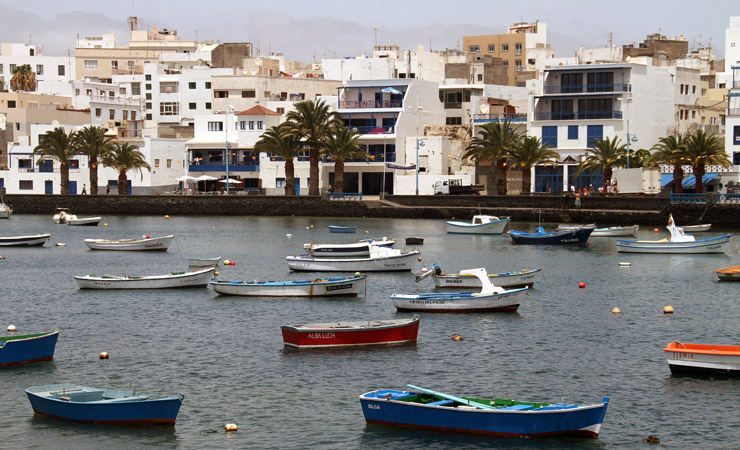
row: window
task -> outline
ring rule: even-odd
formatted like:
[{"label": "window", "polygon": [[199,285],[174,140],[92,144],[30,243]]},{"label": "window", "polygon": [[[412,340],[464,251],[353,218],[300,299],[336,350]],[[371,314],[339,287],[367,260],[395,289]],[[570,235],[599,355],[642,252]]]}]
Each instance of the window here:
[{"label": "window", "polygon": [[189,82],[188,85],[189,89],[196,89],[196,82]]},{"label": "window", "polygon": [[516,60],[515,61],[515,71],[521,71],[522,69],[522,60],[518,59]]},{"label": "window", "polygon": [[150,93],[146,93],[145,96],[146,100],[152,100],[152,94]]},{"label": "window", "polygon": [[15,64],[10,64],[9,66],[10,74],[14,74],[13,73],[17,67],[17,65]]},{"label": "window", "polygon": [[509,65],[509,61],[505,60],[503,61],[502,62],[504,67],[508,67]]},{"label": "window", "polygon": [[461,125],[462,123],[462,118],[460,117],[447,117],[446,120],[446,125]]},{"label": "window", "polygon": [[179,115],[179,102],[161,102],[160,105],[160,115],[165,116]]},{"label": "window", "polygon": [[102,110],[101,108],[95,108],[95,116],[99,118],[100,116],[101,118]]},{"label": "window", "polygon": [[262,130],[263,128],[263,121],[257,121],[257,128],[258,130]]},{"label": "window", "polygon": [[237,129],[240,130],[246,130],[246,121],[239,121],[237,124]]},{"label": "window", "polygon": [[40,64],[36,65],[36,74],[39,75],[43,75],[44,73],[44,66]]},{"label": "window", "polygon": [[114,120],[115,118],[115,109],[109,109],[109,118],[110,120]]},{"label": "window", "polygon": [[211,89],[211,82],[205,82],[205,88],[207,89]]},{"label": "window", "polygon": [[[33,172],[34,164],[33,166],[33,161],[34,160],[30,159],[23,158],[18,160],[18,165],[19,169],[23,169],[23,171],[28,172]],[[51,163],[53,167],[53,160]],[[45,160],[48,161],[52,161],[50,160]],[[43,162],[42,165],[44,164]]]},{"label": "window", "polygon": [[171,168],[172,166],[172,159],[167,159],[166,162],[166,166],[167,168]]},{"label": "window", "polygon": [[7,104],[8,106],[8,108],[16,108],[16,101],[14,100],[8,100]]},{"label": "window", "polygon": [[3,64],[0,64],[0,74],[3,74]]},{"label": "window", "polygon": [[255,122],[253,121],[249,121],[249,130],[254,130],[254,126]]},{"label": "window", "polygon": [[740,125],[737,125],[733,127],[733,145],[740,145]]},{"label": "window", "polygon": [[196,108],[196,103],[189,103],[189,109],[191,110],[195,110]]},{"label": "window", "polygon": [[137,116],[137,114],[135,110],[132,110],[131,113],[131,120],[135,121]]},{"label": "window", "polygon": [[159,167],[160,165],[160,159],[155,159],[154,162],[155,167]]},{"label": "window", "polygon": [[127,63],[128,70],[133,72],[135,68],[135,61],[132,60],[128,60]]},{"label": "window", "polygon": [[223,131],[223,122],[217,121],[209,121],[208,124],[208,131]]},{"label": "window", "polygon": [[217,90],[215,91],[214,92],[214,97],[217,98],[228,98],[228,91],[222,90]]},{"label": "window", "polygon": [[736,42],[735,44],[735,42],[731,42],[730,45],[730,47],[735,47]]},{"label": "window", "polygon": [[578,126],[568,126],[568,139],[571,140],[577,140],[578,138]]},{"label": "window", "polygon": [[146,74],[145,76],[145,80],[147,81],[151,81],[152,77],[151,78],[151,74]]},{"label": "window", "polygon": [[276,178],[275,182],[276,184],[276,188],[284,188],[285,186],[285,178]]},{"label": "window", "polygon": [[495,44],[489,44],[488,47],[488,52],[490,53],[494,53],[495,51]]},{"label": "window", "polygon": [[477,81],[481,82],[482,80],[483,82],[483,75],[481,74],[477,74]]},{"label": "window", "polygon": [[509,50],[509,44],[502,44],[501,47],[501,51],[504,52],[508,52]]},{"label": "window", "polygon": [[145,102],[145,109],[149,110],[152,109],[152,104],[151,102],[147,102],[146,104]]},{"label": "window", "polygon": [[695,119],[696,117],[696,111],[692,111],[692,117],[690,118]]},{"label": "window", "polygon": [[64,76],[65,74],[65,66],[63,65],[58,65],[58,76]]},{"label": "window", "polygon": [[33,188],[33,181],[31,180],[20,180],[19,183],[19,189],[22,190],[32,190]]},{"label": "window", "polygon": [[111,69],[115,71],[118,70],[118,61],[116,60],[111,60]]},{"label": "window", "polygon": [[212,109],[212,105],[211,102],[206,102],[205,104],[205,108],[206,110],[210,110]]},{"label": "window", "polygon": [[174,81],[176,82],[161,82],[159,83],[160,87],[160,93],[178,93],[178,82]]},{"label": "window", "polygon": [[696,94],[696,85],[693,85],[692,88],[692,94]]},{"label": "window", "polygon": [[96,70],[99,68],[98,65],[98,60],[85,60],[84,59],[83,64],[84,69],[89,70]]},{"label": "window", "polygon": [[152,90],[152,84],[148,83],[145,86],[145,90],[150,91]]},{"label": "window", "polygon": [[480,46],[478,45],[473,45],[469,46],[469,53],[480,53]]},{"label": "window", "polygon": [[146,116],[146,120],[152,120],[152,115],[151,113],[147,113]]},{"label": "window", "polygon": [[138,83],[132,83],[131,86],[131,94],[134,95],[140,95],[141,93],[140,87],[140,83],[136,82]]},{"label": "window", "polygon": [[598,139],[599,140],[603,139],[603,125],[587,125],[587,144],[590,149],[594,146],[594,142]]},{"label": "window", "polygon": [[522,54],[522,43],[515,43],[515,55],[517,56],[521,56]]},{"label": "window", "polygon": [[552,148],[557,148],[557,126],[542,126],[542,144],[548,146]]},{"label": "window", "polygon": [[285,109],[281,107],[277,108],[276,107],[276,111],[277,113],[282,115],[285,114]]},{"label": "window", "polygon": [[254,98],[256,97],[256,93],[255,90],[243,90],[241,93],[242,98]]},{"label": "window", "polygon": [[129,110],[123,110],[122,112],[123,116],[123,120],[128,120],[129,112]]}]

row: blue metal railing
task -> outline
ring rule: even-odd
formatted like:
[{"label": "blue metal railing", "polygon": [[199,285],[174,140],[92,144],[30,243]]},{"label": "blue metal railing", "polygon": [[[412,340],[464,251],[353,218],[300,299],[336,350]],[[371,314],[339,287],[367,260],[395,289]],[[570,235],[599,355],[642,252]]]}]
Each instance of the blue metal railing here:
[{"label": "blue metal railing", "polygon": [[671,193],[670,202],[673,203],[707,203],[707,198],[706,194],[680,193]]},{"label": "blue metal railing", "polygon": [[597,84],[575,85],[566,85],[544,86],[543,90],[544,94],[560,94],[583,93],[593,93],[616,92],[631,92],[631,85],[624,83],[614,83],[610,84]]},{"label": "blue metal railing", "polygon": [[339,109],[365,109],[388,108],[402,108],[402,100],[382,100],[384,101],[376,100],[370,100],[366,101],[339,101]]},{"label": "blue metal railing", "polygon": [[341,200],[358,201],[362,201],[362,193],[331,193],[330,191],[327,195],[327,200]]},{"label": "blue metal railing", "polygon": [[571,112],[534,112],[534,120],[539,120],[543,121],[548,120],[581,120],[604,119],[622,119],[622,111],[575,111]]},{"label": "blue metal railing", "polygon": [[527,113],[503,113],[501,114],[474,114],[474,122],[491,122],[496,121],[500,122],[503,121],[508,120],[512,122],[527,122]]},{"label": "blue metal railing", "polygon": [[[226,172],[226,165],[222,163],[206,163],[204,164],[189,164],[189,171],[194,172]],[[259,172],[259,164],[233,163],[229,165],[229,171],[238,172]]]},{"label": "blue metal railing", "polygon": [[728,204],[740,204],[740,194],[729,193],[727,194],[713,194],[713,203]]}]

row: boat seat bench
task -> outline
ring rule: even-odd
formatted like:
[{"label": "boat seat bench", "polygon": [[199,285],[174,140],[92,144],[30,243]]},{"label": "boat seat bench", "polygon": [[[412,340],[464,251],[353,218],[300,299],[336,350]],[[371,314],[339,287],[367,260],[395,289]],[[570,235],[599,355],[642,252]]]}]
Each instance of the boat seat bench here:
[{"label": "boat seat bench", "polygon": [[441,400],[439,401],[432,402],[430,403],[425,404],[427,405],[440,406],[444,406],[449,405],[455,403],[451,400]]}]

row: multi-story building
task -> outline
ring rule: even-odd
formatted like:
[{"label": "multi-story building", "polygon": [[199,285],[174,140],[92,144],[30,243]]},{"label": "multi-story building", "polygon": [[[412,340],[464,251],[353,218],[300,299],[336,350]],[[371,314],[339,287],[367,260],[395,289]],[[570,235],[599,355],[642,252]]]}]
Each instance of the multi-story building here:
[{"label": "multi-story building", "polygon": [[515,86],[525,86],[526,80],[538,78],[538,74],[545,66],[545,60],[554,56],[554,51],[547,43],[547,25],[538,21],[533,23],[516,23],[507,28],[507,34],[499,34],[468,36],[463,36],[463,50],[470,54],[487,55],[502,59],[504,64],[508,69],[508,84]]},{"label": "multi-story building", "polygon": [[72,96],[70,83],[75,77],[74,57],[68,56],[43,56],[41,46],[21,43],[0,43],[0,91],[12,90],[10,83],[14,70],[21,65],[28,65],[35,74],[37,82],[35,93],[51,95],[66,96]]},{"label": "multi-story building", "polygon": [[730,91],[728,95],[728,103],[725,142],[725,149],[735,166],[740,166],[740,66],[740,62],[730,67],[733,78],[731,79]]}]

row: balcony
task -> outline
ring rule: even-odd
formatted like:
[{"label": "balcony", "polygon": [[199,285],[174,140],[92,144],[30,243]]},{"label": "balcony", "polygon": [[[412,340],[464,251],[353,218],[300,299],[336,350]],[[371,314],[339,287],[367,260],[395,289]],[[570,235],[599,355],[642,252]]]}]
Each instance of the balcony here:
[{"label": "balcony", "polygon": [[740,116],[740,108],[729,108],[728,111],[728,116]]},{"label": "balcony", "polygon": [[402,108],[402,100],[384,100],[380,101],[372,100],[367,101],[339,101],[339,109],[369,109],[392,108]]},{"label": "balcony", "polygon": [[615,84],[600,84],[578,85],[566,85],[544,86],[543,91],[544,95],[561,94],[599,93],[622,92],[631,92],[631,84],[617,83]]},{"label": "balcony", "polygon": [[373,135],[380,134],[380,135],[385,134],[393,134],[393,127],[384,127],[362,126],[351,126],[352,129],[357,131],[361,134],[369,134]]},{"label": "balcony", "polygon": [[[201,164],[189,164],[189,172],[226,172],[226,165],[222,162],[213,162],[208,162]],[[259,172],[259,164],[249,163],[240,163],[238,162],[229,164],[229,172]]]},{"label": "balcony", "polygon": [[444,109],[462,109],[462,102],[444,102]]},{"label": "balcony", "polygon": [[549,121],[572,120],[588,120],[611,119],[622,119],[623,115],[622,111],[577,111],[573,112],[538,112],[534,113],[534,121]]},{"label": "balcony", "polygon": [[507,120],[511,122],[527,122],[527,113],[502,113],[500,114],[474,114],[473,119],[475,123],[501,122]]},{"label": "balcony", "polygon": [[128,66],[124,68],[112,68],[110,72],[114,75],[135,75],[144,73],[143,66],[138,65],[136,66]]}]

